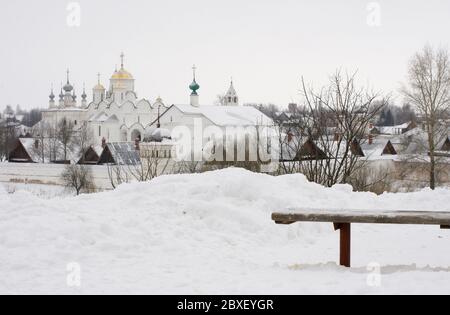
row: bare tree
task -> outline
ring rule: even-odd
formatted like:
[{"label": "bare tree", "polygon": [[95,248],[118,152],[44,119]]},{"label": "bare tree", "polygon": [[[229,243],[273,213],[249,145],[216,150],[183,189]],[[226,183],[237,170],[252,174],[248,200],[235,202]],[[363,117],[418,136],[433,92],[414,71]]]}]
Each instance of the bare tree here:
[{"label": "bare tree", "polygon": [[34,146],[34,150],[36,154],[39,158],[42,163],[45,163],[45,158],[50,150],[48,138],[50,133],[51,126],[47,123],[43,121],[41,121],[41,122],[34,126],[32,130],[32,135],[36,142],[37,140],[37,145]]},{"label": "bare tree", "polygon": [[214,105],[218,106],[222,106],[225,105],[225,94],[218,94],[216,97],[216,99],[214,103]]},{"label": "bare tree", "polygon": [[140,163],[135,165],[128,165],[128,173],[137,181],[142,182],[149,181],[153,179],[166,173],[171,160],[171,156],[167,150],[161,149],[159,143],[149,143],[145,145],[145,150],[140,151]]},{"label": "bare tree", "polygon": [[0,128],[0,162],[1,162],[7,159],[7,130],[5,125],[1,123]]},{"label": "bare tree", "polygon": [[190,174],[199,173],[202,171],[203,167],[203,163],[199,161],[186,161],[182,160],[178,162],[177,161],[176,166],[174,172],[180,174]]},{"label": "bare tree", "polygon": [[92,129],[90,128],[86,122],[84,122],[81,126],[79,130],[76,132],[74,141],[77,146],[79,147],[81,156],[81,162],[84,163],[85,161],[84,162],[85,155],[88,150],[93,144],[93,142],[94,142]]},{"label": "bare tree", "polygon": [[59,140],[59,135],[58,126],[56,125],[50,125],[50,124],[46,127],[47,131],[46,148],[46,149],[49,159],[50,162],[55,162],[58,160],[59,156],[59,152],[61,148],[61,143]]},{"label": "bare tree", "polygon": [[450,108],[450,62],[447,50],[441,49],[434,50],[431,46],[427,45],[411,59],[409,68],[408,83],[408,87],[404,87],[402,91],[408,102],[416,108],[420,114],[423,120],[427,137],[430,166],[429,173],[429,184],[431,189],[436,189],[436,168],[437,160],[436,153],[439,143],[443,137],[447,137],[448,128],[442,119],[447,115]]},{"label": "bare tree", "polygon": [[70,149],[74,139],[74,126],[73,122],[68,120],[64,118],[58,123],[57,130],[57,138],[60,142],[62,146],[63,150],[64,157],[64,161],[67,161],[67,154]]},{"label": "bare tree", "polygon": [[140,155],[140,162],[135,164],[130,164],[126,165],[119,163],[107,163],[108,174],[111,185],[114,189],[124,183],[128,183],[134,181],[142,182],[149,181],[157,177],[168,173],[171,165],[172,167],[172,156],[169,150],[162,149],[159,143],[147,143],[149,144],[142,145],[139,151]]},{"label": "bare tree", "polygon": [[94,189],[93,179],[91,171],[89,167],[82,165],[67,165],[63,172],[61,176],[65,186],[70,189],[73,189],[78,196],[82,191],[90,192]]},{"label": "bare tree", "polygon": [[[285,173],[300,172],[306,175],[309,180],[330,187],[339,183],[350,183],[350,180],[359,169],[363,168],[366,161],[360,147],[365,141],[369,125],[373,121],[387,101],[380,99],[380,95],[362,87],[358,87],[356,83],[356,75],[343,75],[337,71],[331,78],[329,85],[317,91],[308,87],[303,79],[301,92],[304,98],[304,108],[291,118],[291,120],[282,124],[282,132],[280,139],[282,150],[281,160],[286,160],[280,165]],[[288,154],[288,159],[283,154]]]},{"label": "bare tree", "polygon": [[353,174],[349,181],[355,191],[367,191],[375,193],[379,195],[385,192],[392,192],[392,183],[393,179],[389,176],[393,171],[388,167],[380,166],[382,167],[373,167],[366,165],[365,167],[361,168]]},{"label": "bare tree", "polygon": [[120,185],[125,183],[129,183],[131,181],[131,177],[125,169],[123,165],[120,165],[109,163],[107,165],[108,176],[113,189],[117,188]]},{"label": "bare tree", "polygon": [[6,119],[0,126],[0,161],[7,160],[9,160],[9,155],[12,149],[14,144],[17,140],[18,136],[16,128],[16,124],[12,121],[8,119]]}]

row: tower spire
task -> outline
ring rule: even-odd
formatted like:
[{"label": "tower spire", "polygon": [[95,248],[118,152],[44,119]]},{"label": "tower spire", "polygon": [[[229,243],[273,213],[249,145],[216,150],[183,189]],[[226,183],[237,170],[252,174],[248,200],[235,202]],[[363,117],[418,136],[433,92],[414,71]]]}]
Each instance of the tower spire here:
[{"label": "tower spire", "polygon": [[239,104],[239,100],[238,96],[234,87],[234,83],[233,78],[232,76],[230,86],[224,98],[224,104],[222,105],[229,106],[238,106]]},{"label": "tower spire", "polygon": [[55,98],[53,84],[52,82],[51,87],[51,92],[49,97],[52,102]]},{"label": "tower spire", "polygon": [[192,69],[193,69],[193,81],[189,87],[192,91],[192,94],[190,95],[197,95],[197,92],[200,88],[199,84],[196,81],[196,73],[197,67],[194,65]]},{"label": "tower spire", "polygon": [[161,128],[160,117],[160,104],[158,107],[158,115],[157,124],[157,128]]},{"label": "tower spire", "polygon": [[70,81],[69,80],[69,76],[70,72],[68,68],[67,70],[67,83],[68,85]]},{"label": "tower spire", "polygon": [[199,106],[199,96],[197,92],[200,88],[199,84],[196,81],[196,66],[194,65],[192,69],[193,69],[193,81],[190,85],[189,88],[192,92],[190,98],[190,103],[191,105],[196,107]]},{"label": "tower spire", "polygon": [[123,52],[121,54],[121,68],[123,71],[124,67],[124,58],[125,56]]},{"label": "tower spire", "polygon": [[87,95],[86,94],[85,86],[85,82],[83,82],[83,89],[82,98],[85,99],[86,99]]},{"label": "tower spire", "polygon": [[99,73],[97,74],[98,78],[98,85],[100,85],[100,80],[101,74]]},{"label": "tower spire", "polygon": [[196,72],[197,68],[195,64],[194,64],[192,68],[193,72],[193,79],[195,83],[196,80]]}]

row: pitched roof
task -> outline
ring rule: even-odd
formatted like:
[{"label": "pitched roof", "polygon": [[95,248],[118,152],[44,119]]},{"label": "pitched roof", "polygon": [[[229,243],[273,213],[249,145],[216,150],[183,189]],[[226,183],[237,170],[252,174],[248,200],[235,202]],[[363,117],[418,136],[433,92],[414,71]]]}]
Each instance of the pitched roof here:
[{"label": "pitched roof", "polygon": [[101,122],[99,123],[108,122],[106,123],[113,122],[118,122],[119,120],[115,114],[112,115],[108,115],[108,114],[104,112],[100,112],[100,113],[94,115],[88,120],[91,122]]},{"label": "pitched roof", "polygon": [[380,126],[376,127],[382,134],[395,135],[402,134],[404,130],[408,128],[409,127],[411,123],[409,122],[401,125],[391,126]]},{"label": "pitched roof", "polygon": [[199,115],[203,116],[209,120],[214,124],[218,126],[273,126],[273,120],[255,108],[250,106],[215,106],[211,105],[207,106],[200,106],[196,107],[189,105],[172,105],[186,115]]},{"label": "pitched roof", "polygon": [[450,139],[448,136],[445,141],[444,142],[444,143],[441,148],[442,151],[450,151]]},{"label": "pitched roof", "polygon": [[138,165],[141,163],[139,151],[137,151],[134,142],[115,142],[111,143],[107,143],[105,148],[102,153],[100,157],[99,162],[101,164],[113,163],[119,165]]},{"label": "pitched roof", "polygon": [[397,151],[391,140],[394,138],[390,137],[385,137],[381,136],[379,137],[374,137],[371,144],[368,140],[361,146],[365,156],[369,160],[392,160],[394,155],[397,155]]},{"label": "pitched roof", "polygon": [[[44,138],[42,143],[42,139],[34,138],[18,138],[18,145],[21,145],[34,163],[49,163],[57,161],[64,161],[64,147],[62,143],[54,139]],[[80,149],[77,145],[73,145],[67,148],[67,160],[73,163],[77,163],[81,155]],[[44,145],[44,156],[42,156],[42,145]],[[38,146],[36,148],[36,141],[38,141],[37,144]]]}]

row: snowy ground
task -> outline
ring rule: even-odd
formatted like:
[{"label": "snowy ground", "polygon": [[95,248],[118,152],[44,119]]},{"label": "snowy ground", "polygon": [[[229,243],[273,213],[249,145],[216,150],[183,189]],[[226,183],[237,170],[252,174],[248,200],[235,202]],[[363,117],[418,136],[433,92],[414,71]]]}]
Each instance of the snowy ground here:
[{"label": "snowy ground", "polygon": [[34,195],[44,199],[51,199],[57,197],[72,196],[76,194],[64,187],[55,185],[30,184],[18,183],[0,183],[0,190],[3,189],[9,194],[14,194],[18,192],[28,192]]},{"label": "snowy ground", "polygon": [[[297,224],[289,226],[277,226],[270,219],[271,212],[283,210],[289,207],[310,207],[415,210],[450,210],[450,190],[426,191],[407,194],[388,194],[378,197],[369,193],[352,193],[349,187],[343,186],[327,189],[309,183],[300,175],[273,177],[233,169],[197,175],[181,175],[161,177],[149,183],[123,185],[118,190],[92,195],[46,199],[20,189],[11,195],[0,186],[0,293],[56,293],[61,294],[98,293],[199,294],[299,294],[322,293],[328,294],[351,293],[373,294],[392,293],[450,293],[450,232],[434,227],[355,225],[353,235],[353,268],[348,270],[337,266],[338,250],[338,235],[330,224]],[[81,287],[68,286],[67,278],[72,279],[73,272],[67,272],[67,265],[74,262],[81,267]],[[366,267],[372,263],[381,264],[381,278],[372,275]]]}]

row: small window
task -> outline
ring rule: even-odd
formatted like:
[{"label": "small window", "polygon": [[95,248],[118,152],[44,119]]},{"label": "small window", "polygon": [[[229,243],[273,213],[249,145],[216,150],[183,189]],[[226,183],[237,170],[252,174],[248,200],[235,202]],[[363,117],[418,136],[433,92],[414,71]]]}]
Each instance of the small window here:
[{"label": "small window", "polygon": [[99,129],[99,138],[101,135],[101,127],[100,125],[98,131]]},{"label": "small window", "polygon": [[74,123],[74,125],[77,125],[77,120],[75,120]]}]

